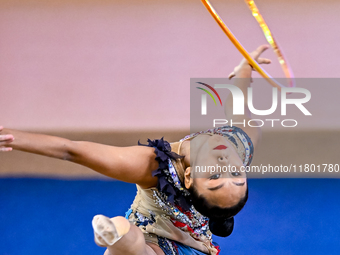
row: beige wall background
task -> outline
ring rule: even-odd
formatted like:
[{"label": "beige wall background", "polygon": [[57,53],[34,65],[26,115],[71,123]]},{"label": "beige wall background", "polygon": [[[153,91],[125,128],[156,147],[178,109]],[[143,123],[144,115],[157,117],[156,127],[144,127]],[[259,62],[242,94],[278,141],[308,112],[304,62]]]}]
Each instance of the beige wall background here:
[{"label": "beige wall background", "polygon": [[[129,0],[122,1],[90,0],[82,1],[0,0],[0,124],[6,127],[57,134],[76,139],[92,140],[125,146],[133,142],[126,137],[134,137],[134,144],[140,138],[166,133],[170,139],[177,139],[190,131],[190,100],[189,85],[191,77],[226,77],[240,61],[240,55],[198,0],[179,1]],[[304,78],[322,78],[339,77],[339,19],[340,2],[335,0],[281,1],[257,0],[256,3],[283,49],[297,77]],[[217,10],[236,36],[249,51],[266,42],[261,31],[244,2],[233,0],[223,1],[211,0]],[[323,160],[329,151],[337,152],[337,141],[329,138],[336,136],[340,126],[337,116],[337,90],[323,94],[316,102],[320,105],[327,105],[335,117],[330,123],[327,117],[323,126],[318,125],[308,128],[324,147],[318,152],[305,154],[313,159],[319,157]],[[51,173],[48,166],[55,163],[49,160],[38,170],[32,158],[19,153],[0,155],[0,171],[3,175],[26,174],[36,171]],[[275,153],[271,146],[279,142],[281,148],[290,148],[289,139],[282,139],[286,133],[275,134],[272,130],[267,137],[272,138],[267,146],[262,147],[257,160],[268,160],[269,152],[274,163],[277,156],[287,155],[288,160],[290,154]],[[272,52],[268,52],[265,56],[273,59],[273,64],[265,69],[275,77],[282,77],[283,73]],[[296,150],[305,148],[304,144],[309,141],[308,136]],[[52,173],[57,173],[63,166],[57,164]],[[323,128],[329,131],[327,140]],[[134,134],[136,130],[142,133],[139,137]],[[30,172],[24,168],[31,163]]]}]

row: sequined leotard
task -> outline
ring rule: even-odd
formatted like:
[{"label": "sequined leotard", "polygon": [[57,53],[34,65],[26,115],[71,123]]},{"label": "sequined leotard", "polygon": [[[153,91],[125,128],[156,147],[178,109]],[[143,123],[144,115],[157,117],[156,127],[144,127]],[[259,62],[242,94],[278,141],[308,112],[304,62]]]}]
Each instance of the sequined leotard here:
[{"label": "sequined leotard", "polygon": [[[137,185],[137,194],[131,208],[126,212],[126,217],[131,222],[140,228],[144,235],[146,241],[156,244],[164,251],[165,255],[200,254],[206,254],[217,255],[219,252],[219,246],[212,242],[212,234],[209,229],[208,218],[202,215],[190,204],[189,200],[190,192],[182,185],[184,171],[179,154],[179,148],[178,143],[171,145],[162,139],[152,141],[148,140],[148,146],[155,148],[156,158],[159,164],[159,168],[153,172],[153,176],[158,176],[158,184],[156,188],[143,189]],[[223,127],[193,134],[184,138],[180,142],[195,137],[200,134],[204,133],[209,134],[220,134],[229,138],[235,145],[236,149],[246,165],[250,164],[252,156],[252,145],[249,138],[241,136],[236,132],[234,128],[227,127]],[[240,149],[236,140],[243,145],[243,150]]]}]

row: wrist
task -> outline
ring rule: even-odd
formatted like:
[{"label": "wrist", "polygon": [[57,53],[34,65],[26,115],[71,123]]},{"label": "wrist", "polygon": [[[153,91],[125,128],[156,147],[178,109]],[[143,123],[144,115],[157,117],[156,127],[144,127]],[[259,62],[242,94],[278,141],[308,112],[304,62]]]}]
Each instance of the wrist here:
[{"label": "wrist", "polygon": [[246,63],[247,64],[244,64],[240,66],[237,69],[235,73],[236,77],[251,77],[251,75],[253,68],[250,64]]},{"label": "wrist", "polygon": [[254,70],[253,66],[247,62],[245,62],[240,65],[240,70]]}]

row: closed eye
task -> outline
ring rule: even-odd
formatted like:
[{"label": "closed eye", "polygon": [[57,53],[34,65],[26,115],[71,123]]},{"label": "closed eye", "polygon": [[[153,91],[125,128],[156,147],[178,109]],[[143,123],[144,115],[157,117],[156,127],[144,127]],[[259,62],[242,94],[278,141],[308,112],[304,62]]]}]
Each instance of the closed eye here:
[{"label": "closed eye", "polygon": [[231,182],[237,186],[244,186],[245,184],[245,182],[241,183]]},{"label": "closed eye", "polygon": [[215,187],[209,188],[207,189],[210,190],[212,191],[217,190],[223,187],[224,185],[224,183],[221,184]]}]

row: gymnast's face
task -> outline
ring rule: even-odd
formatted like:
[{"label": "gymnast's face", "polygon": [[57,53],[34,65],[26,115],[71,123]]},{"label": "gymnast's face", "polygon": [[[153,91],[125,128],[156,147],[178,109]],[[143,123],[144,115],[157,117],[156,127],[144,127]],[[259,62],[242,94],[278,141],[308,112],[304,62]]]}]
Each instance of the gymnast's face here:
[{"label": "gymnast's face", "polygon": [[245,196],[247,188],[246,175],[244,172],[240,171],[243,164],[236,151],[227,138],[219,135],[199,135],[190,141],[190,149],[191,181],[186,183],[194,186],[198,195],[202,195],[208,200],[211,205],[223,208],[231,207],[235,205]]}]

